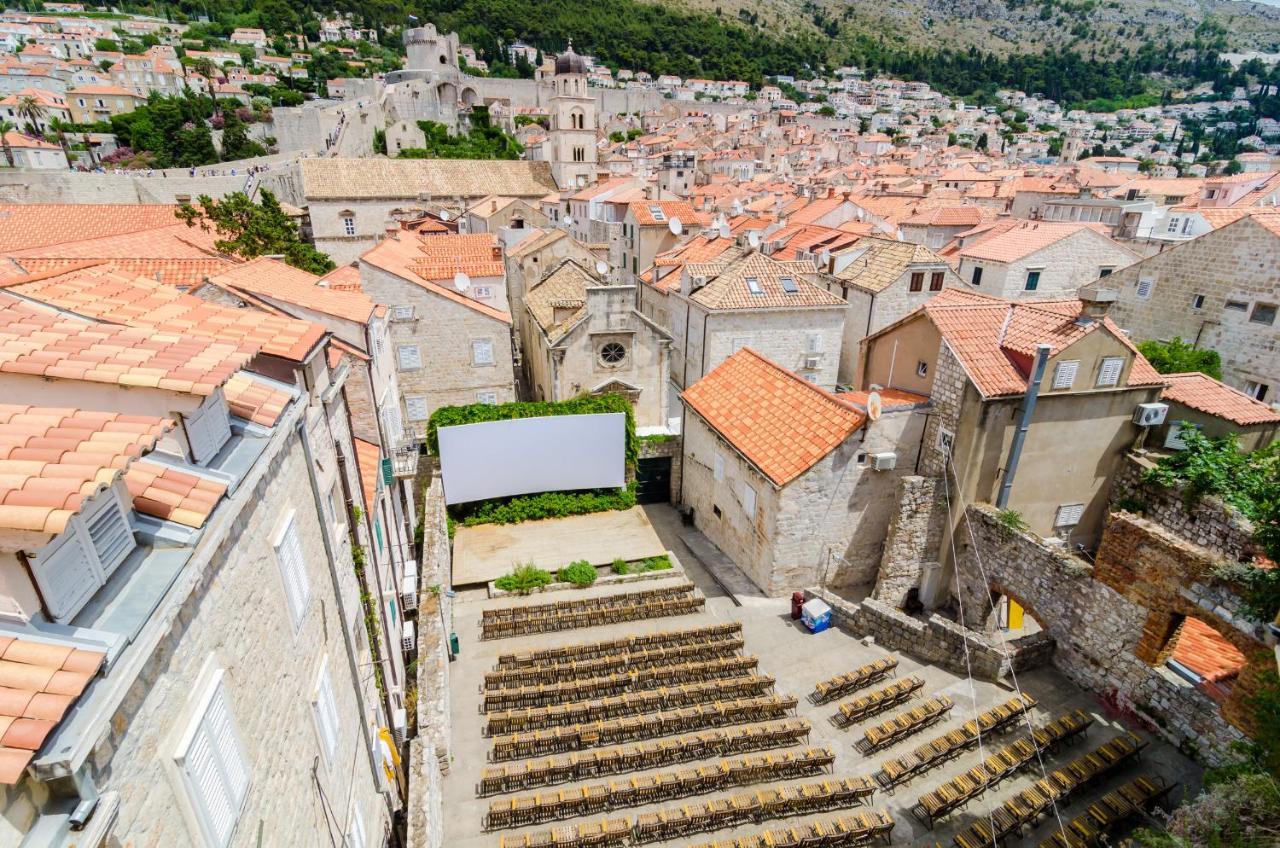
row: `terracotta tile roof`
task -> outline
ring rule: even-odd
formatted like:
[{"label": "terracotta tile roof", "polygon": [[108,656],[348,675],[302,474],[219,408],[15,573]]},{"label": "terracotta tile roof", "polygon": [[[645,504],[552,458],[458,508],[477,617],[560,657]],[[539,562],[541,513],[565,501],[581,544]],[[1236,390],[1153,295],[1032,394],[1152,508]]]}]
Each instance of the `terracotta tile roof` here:
[{"label": "terracotta tile roof", "polygon": [[455,275],[459,269],[472,277],[488,277],[503,276],[505,270],[499,243],[492,233],[455,235],[438,235],[418,239],[416,245],[418,255],[408,263],[413,272],[424,279],[435,281],[447,281],[450,286]]},{"label": "terracotta tile roof", "polygon": [[[494,270],[487,259],[470,265],[465,254],[460,259],[456,249],[447,256],[447,265],[441,266],[440,248],[434,245],[427,248],[426,255],[420,247],[421,242],[473,238],[473,236],[419,236],[402,233],[399,238],[387,238],[361,255],[361,261],[400,277],[446,299],[465,306],[487,316],[506,323],[511,321],[509,313],[491,307],[455,290],[451,280],[459,268],[470,275],[474,269]],[[442,273],[440,277],[427,277],[419,273],[419,268],[430,274]],[[502,276],[505,272],[499,261],[496,274]],[[492,240],[492,236],[483,233],[482,238]]]},{"label": "terracotta tile roof", "polygon": [[794,480],[840,445],[865,422],[865,416],[840,400],[748,348],[741,349],[681,394],[683,401],[779,488]]},{"label": "terracotta tile roof", "polygon": [[6,295],[0,295],[0,372],[128,386],[150,387],[204,396],[209,395],[252,358],[253,352],[220,340],[110,324],[94,323],[64,316]]},{"label": "terracotta tile roof", "polygon": [[[570,258],[566,259],[546,275],[525,294],[525,304],[534,319],[553,345],[586,313],[586,287],[603,284]],[[556,312],[572,311],[556,320]]]},{"label": "terracotta tile roof", "polygon": [[318,285],[319,277],[275,259],[262,257],[236,266],[208,279],[211,283],[337,317],[360,323],[367,323],[375,308],[373,300],[360,292],[337,290]]},{"label": "terracotta tile roof", "polygon": [[1014,223],[993,228],[987,235],[962,247],[958,253],[965,257],[1003,263],[1014,262],[1083,231],[1091,231],[1105,236],[1105,225],[1085,223],[1019,221]]},{"label": "terracotta tile roof", "polygon": [[899,279],[911,266],[934,266],[941,271],[947,262],[927,247],[897,240],[864,236],[849,246],[833,254],[833,260],[839,263],[841,257],[851,255],[857,258],[833,275],[836,279],[867,291],[878,293]]},{"label": "terracotta tile roof", "polygon": [[[876,390],[881,398],[882,409],[886,410],[914,406],[930,402],[930,397],[895,388],[888,387]],[[837,392],[836,397],[865,411],[871,391]]]},{"label": "terracotta tile roof", "polygon": [[1190,669],[1208,681],[1216,683],[1235,677],[1247,662],[1242,653],[1207,624],[1194,617],[1186,617],[1171,655],[1174,660]]},{"label": "terracotta tile roof", "polygon": [[1198,372],[1162,375],[1168,385],[1162,392],[1162,399],[1175,402],[1187,407],[1225,419],[1239,425],[1245,425],[1280,422],[1280,412],[1261,402],[1213,378]]},{"label": "terracotta tile roof", "polygon": [[943,206],[935,208],[919,211],[902,221],[903,225],[926,226],[965,226],[972,227],[995,216],[994,213],[982,207],[974,206]]},{"label": "terracotta tile roof", "polygon": [[227,489],[227,485],[156,463],[140,460],[132,464],[124,474],[125,483],[133,499],[133,507],[138,512],[196,528],[201,528]]},{"label": "terracotta tile roof", "polygon": [[1089,334],[1105,328],[1134,358],[1126,386],[1162,385],[1164,381],[1123,332],[1108,318],[1086,325],[1075,323],[1083,307],[1079,300],[1034,300],[1013,302],[967,290],[945,288],[920,308],[938,329],[976,387],[985,398],[1024,393],[1028,376],[1026,367],[1038,343],[1048,343],[1055,354]]},{"label": "terracotta tile roof", "polygon": [[[178,223],[172,223],[163,227],[74,241],[62,240],[54,244],[7,251],[8,258],[24,269],[46,268],[51,260],[94,260],[120,262],[126,269],[133,267],[143,269],[138,263],[149,260],[186,261],[187,265],[178,264],[169,269],[175,272],[187,271],[183,278],[162,280],[175,285],[187,285],[199,280],[191,278],[193,270],[205,268],[220,270],[235,261],[220,254],[214,246],[216,235]],[[153,269],[162,272],[166,266],[160,265]]]},{"label": "terracotta tile roof", "polygon": [[0,403],[0,527],[57,535],[65,529],[68,520],[78,511],[83,500],[114,481],[116,475],[134,459],[150,449],[172,422],[153,417]]},{"label": "terracotta tile roof", "polygon": [[380,450],[379,445],[357,438],[353,437],[354,446],[357,459],[357,463],[366,511],[375,509],[377,486],[378,481],[381,475]]},{"label": "terracotta tile roof", "polygon": [[0,635],[0,784],[11,785],[18,783],[30,761],[98,672],[106,655],[101,652],[82,649],[73,646]]},{"label": "terracotta tile roof", "polygon": [[362,286],[359,275],[359,269],[353,264],[339,267],[320,278],[320,284],[336,291],[363,292]]},{"label": "terracotta tile roof", "polygon": [[[812,262],[780,262],[760,253],[752,253],[721,267],[705,284],[690,295],[690,299],[710,309],[797,308],[842,308],[847,304],[843,299],[809,282],[804,276],[813,272]],[[783,279],[790,279],[796,290],[791,293],[783,288]],[[761,294],[753,294],[748,279],[757,280]]]},{"label": "terracotta tile roof", "polygon": [[271,386],[255,378],[247,372],[241,371],[231,377],[223,386],[223,394],[233,415],[266,427],[273,427],[287,406],[292,402],[293,398],[288,392]]},{"label": "terracotta tile roof", "polygon": [[[688,202],[683,200],[677,201],[666,200],[662,201],[641,200],[630,202],[627,207],[640,226],[668,226],[671,219],[678,219],[687,229],[704,217],[696,212]],[[654,208],[662,211],[661,218],[653,213]]]},{"label": "terracotta tile roof", "polygon": [[87,263],[98,264],[129,277],[146,277],[170,286],[193,287],[199,284],[209,276],[218,274],[236,264],[228,259],[211,257],[203,259],[149,259],[145,258],[125,259],[24,258],[17,263],[31,275],[42,275],[78,269]]},{"label": "terracotta tile roof", "polygon": [[103,321],[166,333],[208,337],[232,345],[251,356],[260,352],[302,363],[325,336],[325,328],[318,324],[248,308],[237,308],[206,301],[150,279],[112,273],[105,267],[97,266],[28,282],[21,277],[0,281],[0,286],[20,295]]},{"label": "terracotta tile roof", "polygon": [[438,197],[478,198],[496,194],[505,196],[539,198],[556,189],[549,162],[515,161],[424,160],[361,158],[307,158],[300,162],[303,194],[308,200],[415,199],[426,193]]}]

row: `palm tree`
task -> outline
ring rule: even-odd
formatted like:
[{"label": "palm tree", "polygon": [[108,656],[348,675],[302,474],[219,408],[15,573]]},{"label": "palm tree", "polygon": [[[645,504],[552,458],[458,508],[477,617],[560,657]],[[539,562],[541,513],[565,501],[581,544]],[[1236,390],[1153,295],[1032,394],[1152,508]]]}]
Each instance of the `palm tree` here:
[{"label": "palm tree", "polygon": [[56,136],[59,145],[62,149],[70,169],[72,162],[72,157],[65,133],[71,126],[68,122],[64,122],[61,118],[55,116],[50,119],[48,123],[49,128]]},{"label": "palm tree", "polygon": [[2,145],[4,154],[10,168],[15,168],[16,166],[14,154],[8,136],[9,133],[16,129],[16,125],[10,121],[0,119],[0,145]]},{"label": "palm tree", "polygon": [[15,111],[16,116],[26,121],[29,132],[33,135],[42,135],[39,124],[46,114],[46,110],[43,104],[33,95],[22,95],[18,99]]},{"label": "palm tree", "polygon": [[90,137],[88,132],[82,130],[82,140],[89,158],[90,166],[92,168],[96,167],[98,163],[92,145]]},{"label": "palm tree", "polygon": [[210,59],[202,57],[194,61],[191,66],[194,71],[205,78],[208,95],[214,103],[216,112],[216,98],[213,86],[213,78],[217,71],[217,67]]}]

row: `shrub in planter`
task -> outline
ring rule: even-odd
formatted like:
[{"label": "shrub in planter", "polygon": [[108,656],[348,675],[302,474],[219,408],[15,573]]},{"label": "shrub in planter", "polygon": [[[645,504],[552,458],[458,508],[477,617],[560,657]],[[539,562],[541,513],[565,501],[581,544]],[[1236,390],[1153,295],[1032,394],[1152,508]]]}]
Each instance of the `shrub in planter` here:
[{"label": "shrub in planter", "polygon": [[570,583],[580,588],[592,585],[597,580],[597,572],[594,566],[584,560],[579,560],[559,569],[557,576],[558,581]]},{"label": "shrub in planter", "polygon": [[552,580],[552,576],[548,571],[538,568],[531,563],[515,566],[511,573],[498,578],[494,583],[496,588],[503,591],[515,592],[522,595],[527,595],[535,589],[548,585]]},{"label": "shrub in planter", "polygon": [[646,572],[650,571],[665,570],[671,569],[673,566],[668,556],[664,554],[645,559],[639,569]]},{"label": "shrub in planter", "polygon": [[622,558],[618,558],[613,561],[611,566],[613,573],[619,575],[624,575],[632,572],[632,568],[629,562]]}]

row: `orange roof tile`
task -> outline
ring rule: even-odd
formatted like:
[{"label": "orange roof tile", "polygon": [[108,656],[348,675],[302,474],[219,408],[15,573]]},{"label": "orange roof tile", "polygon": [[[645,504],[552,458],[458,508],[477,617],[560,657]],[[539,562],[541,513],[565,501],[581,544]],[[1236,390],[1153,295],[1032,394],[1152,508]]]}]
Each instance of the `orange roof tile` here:
[{"label": "orange roof tile", "polygon": [[4,635],[0,637],[0,772],[0,784],[11,785],[18,783],[30,761],[97,673],[105,656],[103,652],[81,649],[72,645],[38,641]]},{"label": "orange roof tile", "polygon": [[1171,657],[1209,682],[1220,682],[1236,676],[1246,663],[1246,658],[1242,653],[1207,624],[1194,617],[1186,617]]},{"label": "orange roof tile", "polygon": [[28,280],[21,277],[0,280],[0,286],[23,296],[103,321],[162,332],[210,338],[232,345],[251,356],[260,352],[302,363],[325,336],[325,328],[317,324],[285,316],[269,314],[256,309],[237,308],[206,301],[150,279],[117,274],[102,265],[74,270],[65,274]]},{"label": "orange roof tile", "polygon": [[[673,219],[678,219],[684,226],[688,227],[701,220],[701,217],[686,200],[676,201],[651,201],[645,200],[628,203],[628,209],[640,226],[669,226],[669,222]],[[661,210],[662,216],[654,215],[654,209]]]},{"label": "orange roof tile", "polygon": [[273,387],[253,377],[250,373],[241,371],[231,377],[223,386],[223,394],[233,415],[263,426],[270,427],[274,426],[285,409],[294,399],[288,392]]},{"label": "orange roof tile", "polygon": [[201,336],[188,336],[145,329],[90,322],[67,317],[7,295],[0,295],[0,372],[128,386],[140,386],[205,396],[209,395],[252,358],[253,353],[233,344]]},{"label": "orange roof tile", "polygon": [[112,483],[116,475],[134,459],[150,449],[172,422],[153,417],[22,405],[0,404],[0,527],[56,535],[64,530],[67,522],[79,509],[83,500]]},{"label": "orange roof tile", "polygon": [[[502,276],[506,272],[500,261],[495,269],[487,263],[483,266],[468,263],[464,256],[459,260],[458,252],[446,250],[447,256],[443,258],[439,255],[440,248],[434,245],[427,248],[432,259],[426,260],[420,245],[425,242],[450,242],[458,238],[468,239],[473,236],[450,236],[440,235],[419,237],[403,232],[399,238],[387,238],[360,256],[361,261],[396,275],[433,293],[505,323],[512,322],[509,313],[494,308],[457,291],[451,283],[456,270],[462,270],[470,276],[484,276],[474,272],[480,267],[488,271],[496,271],[493,276]],[[493,239],[487,234],[481,238]]]},{"label": "orange roof tile", "polygon": [[275,259],[262,257],[230,268],[208,279],[211,283],[241,291],[360,323],[367,323],[374,310],[374,301],[362,293],[318,286],[319,277]]},{"label": "orange roof tile", "polygon": [[358,438],[352,437],[357,458],[357,462],[366,511],[375,509],[377,484],[381,474],[380,459],[380,449],[378,445]]},{"label": "orange roof tile", "polygon": [[125,483],[133,499],[133,507],[138,512],[197,528],[203,525],[227,489],[225,484],[159,464],[143,460],[133,463],[124,474]]},{"label": "orange roof tile", "polygon": [[1213,378],[1198,372],[1162,375],[1168,386],[1162,391],[1162,398],[1227,420],[1239,425],[1245,425],[1280,422],[1280,412],[1261,402]]},{"label": "orange roof tile", "polygon": [[[876,389],[881,398],[882,409],[890,409],[915,406],[929,402],[930,397],[891,387]],[[836,393],[836,397],[865,411],[871,391],[849,391]]]},{"label": "orange roof tile", "polygon": [[682,393],[683,401],[779,488],[794,480],[840,445],[866,421],[865,416],[840,400],[748,348],[743,348]]},{"label": "orange roof tile", "polygon": [[1083,231],[1092,231],[1104,236],[1105,225],[1085,223],[1019,221],[1015,222],[1001,222],[986,235],[966,245],[959,250],[960,255],[975,259],[1006,263],[1015,261]]},{"label": "orange roof tile", "polygon": [[[845,308],[846,303],[843,299],[808,281],[803,275],[813,272],[812,262],[780,262],[760,253],[751,253],[717,268],[715,275],[690,295],[691,299],[711,309]],[[783,285],[788,278],[795,291],[788,291]],[[758,294],[752,291],[750,280],[755,280],[759,290]]]}]

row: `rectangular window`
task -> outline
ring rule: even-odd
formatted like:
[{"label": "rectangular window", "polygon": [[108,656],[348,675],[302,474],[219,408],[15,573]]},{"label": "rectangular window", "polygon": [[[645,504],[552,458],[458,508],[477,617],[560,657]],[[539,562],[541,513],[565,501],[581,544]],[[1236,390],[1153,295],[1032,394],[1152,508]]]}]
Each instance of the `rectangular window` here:
[{"label": "rectangular window", "polygon": [[945,278],[945,272],[936,271],[931,274],[929,289],[931,291],[941,291],[943,287]]},{"label": "rectangular window", "polygon": [[1268,395],[1269,385],[1264,383],[1253,381],[1246,381],[1244,391],[1249,396],[1259,401],[1264,401]]},{"label": "rectangular window", "polygon": [[489,405],[497,405],[497,399],[496,392],[490,391],[476,392],[476,402],[479,403]]},{"label": "rectangular window", "polygon": [[1099,272],[1099,278],[1103,278],[1112,274],[1114,269],[1109,267],[1102,267]]},{"label": "rectangular window", "polygon": [[1055,528],[1063,528],[1074,527],[1079,523],[1083,513],[1084,508],[1084,504],[1065,504],[1058,507],[1055,519]]},{"label": "rectangular window", "polygon": [[1150,278],[1142,278],[1138,280],[1136,291],[1137,298],[1143,300],[1149,300],[1153,291],[1155,284],[1155,280]]},{"label": "rectangular window", "polygon": [[414,319],[415,313],[415,307],[412,305],[402,305],[393,307],[392,314],[392,319],[397,322],[402,321],[410,321]]},{"label": "rectangular window", "polygon": [[275,539],[273,546],[281,574],[291,621],[295,632],[299,628],[310,597],[310,586],[306,571],[306,566],[297,532],[294,512],[290,511]]},{"label": "rectangular window", "polygon": [[353,800],[350,823],[348,827],[345,848],[367,848],[367,838],[364,823],[358,807]]},{"label": "rectangular window", "polygon": [[1274,324],[1277,312],[1277,308],[1275,304],[1256,303],[1250,316],[1250,322],[1268,325]]},{"label": "rectangular window", "polygon": [[398,347],[397,351],[398,355],[399,370],[412,370],[420,368],[422,364],[420,352],[418,345],[407,345]]},{"label": "rectangular window", "polygon": [[327,664],[327,656],[321,662],[311,703],[317,733],[326,761],[332,762],[336,751],[339,738],[340,726],[336,702]]},{"label": "rectangular window", "polygon": [[1114,386],[1118,385],[1120,375],[1123,369],[1125,361],[1125,357],[1104,357],[1101,364],[1097,380],[1097,386]]},{"label": "rectangular window", "polygon": [[914,292],[922,291],[923,287],[924,276],[924,272],[912,272],[910,278],[909,287],[909,291]]},{"label": "rectangular window", "polygon": [[493,289],[489,286],[475,286],[472,291],[475,298],[480,299],[488,299],[493,297]]},{"label": "rectangular window", "polygon": [[1068,389],[1072,387],[1078,369],[1079,361],[1062,361],[1057,364],[1052,382],[1052,389]]},{"label": "rectangular window", "polygon": [[1024,287],[1024,290],[1029,291],[1034,291],[1037,289],[1041,274],[1041,270],[1029,270],[1027,274]]},{"label": "rectangular window", "polygon": [[1167,233],[1177,233],[1179,226],[1179,218],[1175,216],[1170,218],[1167,228]]},{"label": "rectangular window", "polygon": [[471,344],[472,350],[472,363],[477,366],[494,364],[492,341],[485,339],[473,340]]},{"label": "rectangular window", "polygon": [[417,396],[405,398],[406,415],[409,421],[423,421],[428,419],[428,409],[426,397]]},{"label": "rectangular window", "polygon": [[971,284],[975,286],[980,286],[983,272],[983,267],[975,267],[972,269]]},{"label": "rectangular window", "polygon": [[945,454],[950,455],[953,447],[954,439],[954,433],[947,429],[939,427],[935,449]]},{"label": "rectangular window", "polygon": [[753,487],[746,483],[742,484],[742,506],[747,515],[754,520],[756,509],[756,493]]},{"label": "rectangular window", "polygon": [[1194,294],[1192,302],[1192,308],[1198,310],[1203,308],[1205,303],[1205,295],[1201,294]]},{"label": "rectangular window", "polygon": [[1225,309],[1233,311],[1238,311],[1242,312],[1247,311],[1248,307],[1246,303],[1240,301],[1228,300],[1224,304]]},{"label": "rectangular window", "polygon": [[348,216],[342,218],[343,233],[347,236],[352,236],[356,235],[355,217]]},{"label": "rectangular window", "polygon": [[763,291],[759,279],[753,276],[748,276],[745,280],[749,293],[753,295],[763,295]]},{"label": "rectangular window", "polygon": [[716,481],[720,481],[724,479],[725,464],[723,456],[718,453],[714,455],[713,466],[713,476]]},{"label": "rectangular window", "polygon": [[201,697],[196,715],[184,734],[175,756],[185,790],[204,836],[204,843],[219,848],[229,845],[248,793],[250,778],[248,763],[227,700],[222,673],[220,669]]}]

